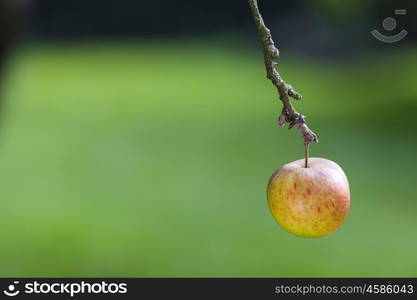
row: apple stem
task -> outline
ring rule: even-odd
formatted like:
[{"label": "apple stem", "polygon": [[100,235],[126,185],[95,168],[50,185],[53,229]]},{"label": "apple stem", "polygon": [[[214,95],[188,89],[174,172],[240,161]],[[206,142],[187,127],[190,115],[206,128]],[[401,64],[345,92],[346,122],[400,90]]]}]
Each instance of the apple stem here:
[{"label": "apple stem", "polygon": [[304,143],[304,147],[305,161],[305,168],[308,168],[308,164],[309,152],[309,143]]}]

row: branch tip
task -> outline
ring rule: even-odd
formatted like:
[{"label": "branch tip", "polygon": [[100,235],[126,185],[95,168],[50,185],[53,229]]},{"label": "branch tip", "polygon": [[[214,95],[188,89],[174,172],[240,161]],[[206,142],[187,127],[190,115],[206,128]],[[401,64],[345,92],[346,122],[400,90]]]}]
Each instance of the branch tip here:
[{"label": "branch tip", "polygon": [[305,116],[297,112],[291,103],[290,98],[293,98],[300,101],[302,97],[290,84],[287,84],[281,77],[276,68],[278,64],[275,60],[279,59],[280,53],[272,38],[270,30],[266,26],[259,10],[257,0],[248,0],[255,23],[256,24],[262,45],[264,54],[264,59],[266,71],[266,76],[278,90],[279,98],[282,102],[284,107],[281,114],[278,119],[278,123],[280,127],[284,127],[287,123],[289,124],[288,128],[291,129],[293,127],[297,128],[298,130],[304,138],[304,143],[307,145],[314,142],[318,142],[317,135],[309,128],[305,122]]}]

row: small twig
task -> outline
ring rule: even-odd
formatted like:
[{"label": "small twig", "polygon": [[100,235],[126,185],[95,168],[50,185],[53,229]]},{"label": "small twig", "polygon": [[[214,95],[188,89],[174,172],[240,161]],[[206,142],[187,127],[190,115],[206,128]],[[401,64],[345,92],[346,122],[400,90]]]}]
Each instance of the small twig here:
[{"label": "small twig", "polygon": [[308,164],[309,152],[309,145],[311,144],[307,143],[304,143],[304,151],[305,159],[305,163],[304,167],[307,168],[308,168]]},{"label": "small twig", "polygon": [[[289,124],[288,128],[290,129],[294,127],[299,130],[304,139],[304,143],[308,150],[308,145],[313,142],[318,142],[317,135],[309,128],[305,122],[305,117],[296,111],[290,100],[291,97],[297,100],[301,100],[301,95],[295,91],[293,87],[284,81],[276,69],[277,63],[276,61],[279,57],[279,51],[276,47],[272,38],[270,30],[266,26],[261,15],[258,7],[257,0],[248,0],[258,31],[261,41],[263,49],[265,66],[268,80],[269,78],[278,91],[279,97],[283,104],[283,108],[278,120],[280,127],[284,127],[287,122]],[[308,160],[306,155],[306,165]]]}]

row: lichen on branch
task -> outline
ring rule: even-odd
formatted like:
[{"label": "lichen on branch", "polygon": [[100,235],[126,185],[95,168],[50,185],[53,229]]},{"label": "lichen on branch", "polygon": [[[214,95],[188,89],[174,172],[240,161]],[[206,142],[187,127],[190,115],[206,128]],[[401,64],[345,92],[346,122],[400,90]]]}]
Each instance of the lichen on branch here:
[{"label": "lichen on branch", "polygon": [[300,132],[304,139],[304,143],[306,147],[313,142],[318,142],[317,135],[309,128],[305,122],[305,116],[297,112],[289,99],[293,98],[297,100],[301,100],[302,96],[290,85],[285,82],[277,70],[277,63],[276,61],[280,55],[279,51],[276,47],[270,31],[266,26],[259,10],[257,0],[248,0],[253,16],[259,34],[263,49],[265,67],[266,69],[267,77],[277,89],[279,97],[283,104],[283,108],[278,120],[280,127],[284,127],[287,123],[289,124],[288,128],[290,129],[294,126]]}]

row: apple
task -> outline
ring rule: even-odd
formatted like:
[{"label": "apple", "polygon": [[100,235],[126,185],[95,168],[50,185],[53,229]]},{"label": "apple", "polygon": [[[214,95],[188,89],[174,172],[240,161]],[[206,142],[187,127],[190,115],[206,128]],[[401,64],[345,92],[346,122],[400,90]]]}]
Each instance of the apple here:
[{"label": "apple", "polygon": [[341,167],[334,162],[323,158],[309,158],[308,163],[308,167],[305,167],[305,160],[301,159],[284,165],[277,169],[270,179],[267,188],[267,196],[269,207],[276,221],[287,231],[297,236],[311,238],[325,236],[335,231],[343,222],[349,211],[350,205],[350,195],[349,184],[346,176]]}]

